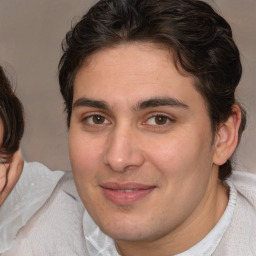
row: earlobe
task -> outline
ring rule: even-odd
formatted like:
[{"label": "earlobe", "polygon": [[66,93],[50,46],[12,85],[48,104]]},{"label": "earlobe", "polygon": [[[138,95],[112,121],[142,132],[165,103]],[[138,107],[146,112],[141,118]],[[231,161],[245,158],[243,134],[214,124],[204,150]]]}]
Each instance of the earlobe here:
[{"label": "earlobe", "polygon": [[214,151],[213,163],[217,165],[222,165],[231,157],[237,146],[238,142],[238,133],[241,121],[241,110],[239,106],[235,104],[232,107],[232,112],[228,119],[223,123],[220,126],[217,131],[214,144],[214,148],[215,152]]}]

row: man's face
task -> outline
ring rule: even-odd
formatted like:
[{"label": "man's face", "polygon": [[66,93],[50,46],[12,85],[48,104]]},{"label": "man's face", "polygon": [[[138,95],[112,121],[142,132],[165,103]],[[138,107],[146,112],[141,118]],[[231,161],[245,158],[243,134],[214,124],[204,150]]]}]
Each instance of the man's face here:
[{"label": "man's face", "polygon": [[183,75],[176,70],[171,55],[168,51],[148,43],[123,44],[111,49],[105,49],[93,55],[85,66],[81,68],[76,77],[74,85],[74,95],[69,137],[69,143],[70,157],[76,185],[83,203],[94,220],[105,233],[118,240],[135,241],[153,240],[174,233],[182,227],[188,226],[206,212],[205,207],[209,207],[207,201],[215,191],[217,180],[217,167],[213,164],[214,151],[211,127],[204,100],[193,86],[194,81],[192,76]]}]

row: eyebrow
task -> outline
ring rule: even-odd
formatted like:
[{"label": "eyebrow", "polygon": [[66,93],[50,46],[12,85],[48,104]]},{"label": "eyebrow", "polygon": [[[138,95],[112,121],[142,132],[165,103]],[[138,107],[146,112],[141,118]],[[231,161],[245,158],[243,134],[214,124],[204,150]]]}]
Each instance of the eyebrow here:
[{"label": "eyebrow", "polygon": [[108,104],[104,101],[94,100],[83,97],[81,98],[80,98],[73,103],[73,109],[79,107],[88,107],[104,109],[106,110],[109,109]]},{"label": "eyebrow", "polygon": [[186,109],[189,108],[186,104],[177,99],[169,97],[166,97],[162,98],[152,98],[148,100],[140,102],[136,105],[135,110],[142,110],[148,108],[152,108],[162,106],[178,107]]},{"label": "eyebrow", "polygon": [[[148,108],[152,108],[161,106],[165,106],[178,107],[186,109],[190,107],[187,105],[179,100],[174,98],[169,97],[159,98],[161,97],[157,98],[153,98],[146,100],[142,101],[137,104],[132,108],[136,111],[139,111]],[[89,107],[102,109],[107,110],[111,109],[110,108],[106,102],[101,100],[95,100],[84,97],[81,97],[73,103],[73,109],[80,107]]]}]

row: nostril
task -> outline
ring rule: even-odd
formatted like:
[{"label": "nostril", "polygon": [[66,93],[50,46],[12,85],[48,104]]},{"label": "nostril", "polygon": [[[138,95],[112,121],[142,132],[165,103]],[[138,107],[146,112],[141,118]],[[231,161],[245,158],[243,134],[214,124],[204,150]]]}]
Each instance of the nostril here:
[{"label": "nostril", "polygon": [[128,163],[128,158],[126,161],[124,157],[114,155],[113,152],[109,152],[105,159],[107,159],[103,162],[105,162],[105,164],[110,166],[112,170],[117,171],[122,171],[127,167]]},{"label": "nostril", "polygon": [[142,155],[140,151],[130,149],[130,151],[125,153],[126,154],[120,154],[120,152],[119,150],[119,154],[113,154],[113,152],[107,152],[109,153],[105,155],[105,158],[104,163],[109,166],[114,171],[120,171],[131,170],[135,169],[140,166],[144,163],[144,158],[143,153]]}]

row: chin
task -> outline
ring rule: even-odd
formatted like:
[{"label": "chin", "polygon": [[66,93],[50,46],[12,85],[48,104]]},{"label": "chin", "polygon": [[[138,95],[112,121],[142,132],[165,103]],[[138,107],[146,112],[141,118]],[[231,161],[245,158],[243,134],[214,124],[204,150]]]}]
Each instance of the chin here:
[{"label": "chin", "polygon": [[144,232],[138,231],[140,230],[135,231],[131,231],[127,230],[119,231],[118,232],[115,230],[103,230],[103,232],[116,241],[130,241],[128,242],[142,241],[149,240],[145,237]]},{"label": "chin", "polygon": [[147,225],[147,228],[144,227],[136,221],[131,219],[125,221],[124,218],[117,218],[116,221],[113,219],[110,221],[99,224],[99,226],[103,232],[115,240],[120,241],[139,241],[148,240],[150,231],[148,227],[151,225]]}]

